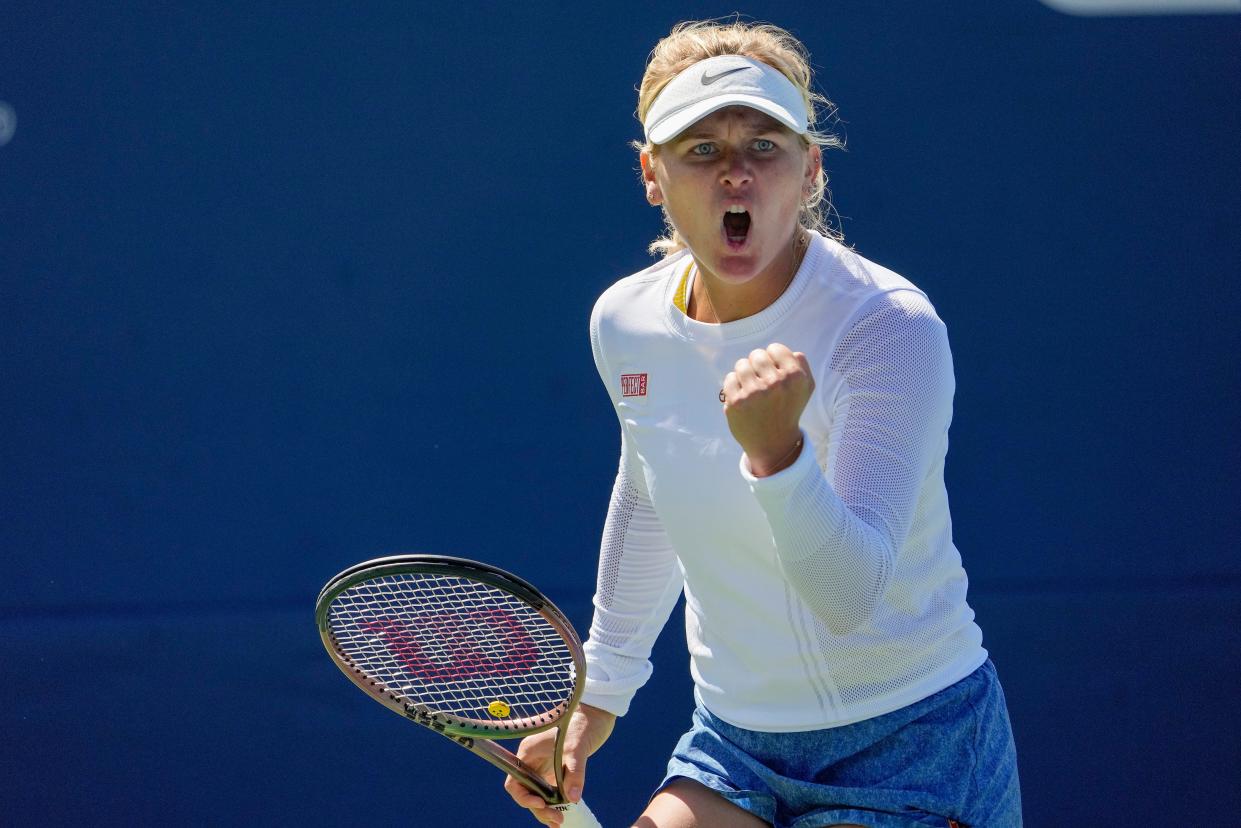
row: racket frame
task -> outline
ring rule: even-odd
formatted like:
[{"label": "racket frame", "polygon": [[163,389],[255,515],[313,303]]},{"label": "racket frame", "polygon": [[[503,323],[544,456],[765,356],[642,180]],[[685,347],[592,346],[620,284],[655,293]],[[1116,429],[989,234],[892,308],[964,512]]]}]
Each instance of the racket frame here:
[{"label": "racket frame", "polygon": [[[502,569],[466,559],[440,555],[408,554],[377,558],[354,565],[334,576],[322,589],[316,602],[316,623],[324,646],[335,665],[359,688],[388,709],[451,740],[510,775],[555,808],[562,809],[570,803],[563,792],[563,750],[568,721],[577,706],[584,689],[585,664],[581,641],[566,616],[531,583]],[[337,645],[328,620],[332,602],[341,593],[368,580],[404,574],[428,574],[443,577],[457,577],[482,583],[511,594],[537,612],[566,642],[574,665],[574,684],[569,700],[543,716],[511,722],[471,720],[427,708],[403,699],[398,692],[364,674]],[[492,739],[524,737],[557,726],[553,762],[556,784],[552,786],[513,753]]]}]

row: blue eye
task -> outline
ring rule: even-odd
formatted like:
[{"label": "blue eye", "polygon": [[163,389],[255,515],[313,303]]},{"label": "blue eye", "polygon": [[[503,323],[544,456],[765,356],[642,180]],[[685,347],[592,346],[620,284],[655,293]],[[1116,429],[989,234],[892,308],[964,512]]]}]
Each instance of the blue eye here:
[{"label": "blue eye", "polygon": [[774,150],[776,146],[773,141],[766,139],[759,139],[755,141],[755,149],[756,149],[762,152],[768,152]]},{"label": "blue eye", "polygon": [[692,154],[700,156],[705,156],[711,154],[714,150],[713,144],[707,143],[702,143],[693,146],[691,149]]}]

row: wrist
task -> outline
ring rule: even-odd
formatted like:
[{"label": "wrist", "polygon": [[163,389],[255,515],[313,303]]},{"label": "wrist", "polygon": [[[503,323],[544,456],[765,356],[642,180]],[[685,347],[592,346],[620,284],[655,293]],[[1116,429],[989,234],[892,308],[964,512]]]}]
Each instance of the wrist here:
[{"label": "wrist", "polygon": [[614,722],[618,717],[616,714],[602,708],[585,703],[581,703],[576,710],[592,721],[610,721]]},{"label": "wrist", "polygon": [[805,440],[799,432],[797,437],[790,447],[784,450],[782,454],[771,452],[762,458],[757,458],[747,453],[751,473],[754,477],[761,478],[770,476],[782,471],[795,463],[799,456]]}]

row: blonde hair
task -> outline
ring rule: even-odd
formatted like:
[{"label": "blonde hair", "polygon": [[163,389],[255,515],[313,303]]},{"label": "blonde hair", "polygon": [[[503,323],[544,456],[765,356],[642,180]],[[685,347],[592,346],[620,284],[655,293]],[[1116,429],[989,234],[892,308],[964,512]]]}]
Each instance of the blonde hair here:
[{"label": "blonde hair", "polygon": [[[834,133],[816,131],[815,126],[820,115],[829,120],[835,120],[835,107],[826,97],[813,91],[809,55],[804,45],[788,31],[771,24],[744,22],[737,18],[720,20],[688,21],[678,24],[652,50],[640,85],[637,119],[644,123],[646,115],[658,94],[674,77],[697,62],[716,56],[735,54],[762,61],[784,74],[801,92],[809,114],[809,133],[801,137],[806,148],[816,143],[822,149],[844,148],[844,141]],[[839,240],[842,235],[831,227],[827,216],[832,213],[826,173],[820,168],[811,192],[802,205],[799,220],[801,226]],[[665,210],[666,234],[649,245],[649,252],[666,256],[685,248],[686,244],[669,220]],[[657,148],[650,143],[634,142],[634,149],[654,155]]]}]

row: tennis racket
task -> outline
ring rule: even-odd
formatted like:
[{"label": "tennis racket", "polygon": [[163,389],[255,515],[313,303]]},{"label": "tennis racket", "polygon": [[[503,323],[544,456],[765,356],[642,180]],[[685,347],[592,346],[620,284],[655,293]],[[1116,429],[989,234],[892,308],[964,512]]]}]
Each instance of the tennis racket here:
[{"label": "tennis racket", "polygon": [[[509,774],[564,814],[564,828],[601,828],[585,803],[570,804],[564,795],[562,754],[567,723],[582,694],[585,676],[584,658],[579,638],[564,615],[531,584],[498,568],[459,558],[430,555],[403,555],[374,559],[348,568],[327,582],[316,602],[316,622],[330,658],[358,687],[387,708],[446,737]],[[553,760],[556,783],[553,787],[495,739],[518,738],[557,726]]]}]

